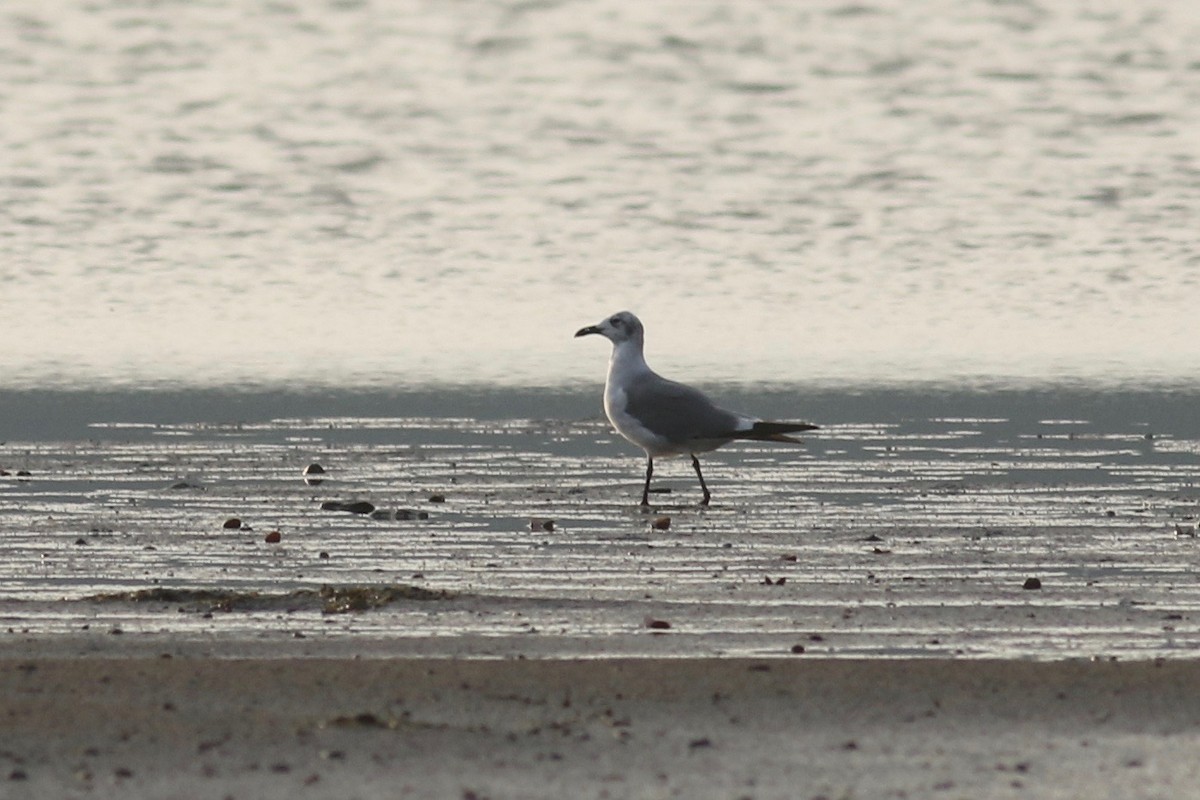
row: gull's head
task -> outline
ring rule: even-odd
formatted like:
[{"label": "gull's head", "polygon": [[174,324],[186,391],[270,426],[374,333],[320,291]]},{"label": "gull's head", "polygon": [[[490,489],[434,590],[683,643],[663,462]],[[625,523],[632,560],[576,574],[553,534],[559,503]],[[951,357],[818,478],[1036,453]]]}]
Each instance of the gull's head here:
[{"label": "gull's head", "polygon": [[583,328],[576,332],[576,337],[592,334],[599,334],[609,339],[615,346],[627,341],[641,341],[643,337],[643,327],[641,322],[633,313],[626,311],[621,311],[594,325]]}]

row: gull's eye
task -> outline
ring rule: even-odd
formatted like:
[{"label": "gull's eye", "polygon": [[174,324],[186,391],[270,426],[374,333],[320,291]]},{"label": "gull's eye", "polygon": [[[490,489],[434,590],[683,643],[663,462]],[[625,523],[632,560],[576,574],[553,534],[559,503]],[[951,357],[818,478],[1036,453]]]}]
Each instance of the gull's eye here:
[{"label": "gull's eye", "polygon": [[610,324],[615,327],[620,327],[623,321],[618,317],[614,317],[609,320]]}]

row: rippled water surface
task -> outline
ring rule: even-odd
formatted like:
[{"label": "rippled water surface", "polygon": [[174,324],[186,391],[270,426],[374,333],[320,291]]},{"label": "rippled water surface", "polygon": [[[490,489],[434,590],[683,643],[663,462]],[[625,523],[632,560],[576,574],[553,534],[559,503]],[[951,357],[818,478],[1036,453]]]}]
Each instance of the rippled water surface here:
[{"label": "rippled water surface", "polygon": [[604,356],[570,332],[624,306],[644,316],[655,363],[689,379],[834,383],[983,380],[1194,383],[1200,363],[1195,337],[1200,181],[1194,134],[1200,127],[1200,5],[1181,2],[620,2],[152,2],[6,0],[0,13],[0,326],[0,380],[5,386],[282,383],[400,385],[444,381],[542,386],[596,379]]}]

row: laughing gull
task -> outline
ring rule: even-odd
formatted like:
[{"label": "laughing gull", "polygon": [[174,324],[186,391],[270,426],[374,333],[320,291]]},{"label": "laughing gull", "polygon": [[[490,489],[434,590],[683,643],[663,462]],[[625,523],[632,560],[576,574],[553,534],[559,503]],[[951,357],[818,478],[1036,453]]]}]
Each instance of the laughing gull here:
[{"label": "laughing gull", "polygon": [[689,454],[703,492],[702,505],[708,505],[711,495],[705,483],[696,454],[713,450],[735,440],[751,440],[802,443],[786,434],[816,429],[816,425],[796,422],[770,422],[721,409],[697,389],[663,378],[649,368],[643,355],[644,329],[640,320],[629,311],[622,311],[597,324],[580,329],[575,337],[598,334],[610,339],[613,346],[605,388],[604,406],[607,417],[618,433],[645,451],[648,459],[642,505],[648,506],[654,458]]}]

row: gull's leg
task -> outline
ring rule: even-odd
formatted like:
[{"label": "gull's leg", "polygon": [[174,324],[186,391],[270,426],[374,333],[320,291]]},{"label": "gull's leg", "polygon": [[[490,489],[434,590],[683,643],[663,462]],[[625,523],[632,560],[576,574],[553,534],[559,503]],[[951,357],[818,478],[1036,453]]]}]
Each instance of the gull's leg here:
[{"label": "gull's leg", "polygon": [[643,506],[648,506],[650,502],[648,498],[653,470],[653,458],[648,456],[645,484],[641,504]]},{"label": "gull's leg", "polygon": [[700,464],[697,457],[693,453],[692,458],[692,463],[699,480],[703,493],[703,498],[700,505],[708,506],[711,495],[707,487],[701,471]]}]

